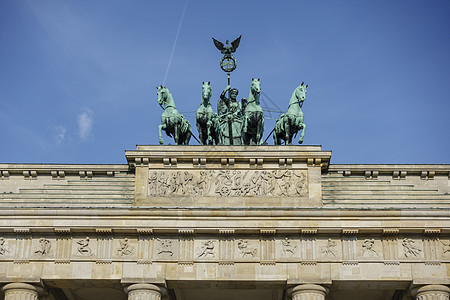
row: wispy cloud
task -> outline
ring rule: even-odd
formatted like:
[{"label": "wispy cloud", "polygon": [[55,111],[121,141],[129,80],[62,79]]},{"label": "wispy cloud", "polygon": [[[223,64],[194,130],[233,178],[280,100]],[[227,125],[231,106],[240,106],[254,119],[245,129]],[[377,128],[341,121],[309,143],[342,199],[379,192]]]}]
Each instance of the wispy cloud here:
[{"label": "wispy cloud", "polygon": [[59,125],[55,127],[56,134],[57,144],[61,144],[65,139],[66,129],[64,126],[60,125]]},{"label": "wispy cloud", "polygon": [[94,115],[93,111],[88,108],[84,108],[80,115],[79,115],[77,120],[78,124],[79,135],[82,140],[84,140],[88,137],[90,136],[92,128],[93,122],[93,115]]}]

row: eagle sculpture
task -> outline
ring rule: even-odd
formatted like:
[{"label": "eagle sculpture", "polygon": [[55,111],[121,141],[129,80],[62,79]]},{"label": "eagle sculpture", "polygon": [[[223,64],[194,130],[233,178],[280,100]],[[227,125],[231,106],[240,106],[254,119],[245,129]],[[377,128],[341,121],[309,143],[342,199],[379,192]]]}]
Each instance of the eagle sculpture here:
[{"label": "eagle sculpture", "polygon": [[231,53],[234,53],[238,47],[242,36],[241,34],[237,39],[232,42],[230,46],[228,39],[227,41],[226,39],[226,43],[225,45],[221,42],[213,38],[212,39],[217,49],[221,51],[221,53],[225,55],[227,57],[231,56]]}]

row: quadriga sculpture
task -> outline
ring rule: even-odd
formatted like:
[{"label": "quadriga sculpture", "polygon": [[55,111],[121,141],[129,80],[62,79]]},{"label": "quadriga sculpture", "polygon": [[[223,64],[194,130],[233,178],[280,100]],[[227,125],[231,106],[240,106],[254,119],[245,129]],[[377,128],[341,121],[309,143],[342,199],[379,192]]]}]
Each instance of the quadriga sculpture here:
[{"label": "quadriga sculpture", "polygon": [[219,139],[217,131],[217,116],[214,112],[211,105],[210,101],[211,95],[211,89],[210,82],[203,82],[202,91],[202,101],[199,108],[196,113],[196,124],[199,135],[200,144],[205,145],[209,142],[209,144],[219,144]]},{"label": "quadriga sculpture", "polygon": [[264,131],[264,120],[263,111],[260,105],[260,94],[261,90],[260,83],[260,79],[252,79],[249,95],[249,97],[246,103],[244,111],[243,140],[244,145],[248,145],[252,144],[261,145],[262,136]]},{"label": "quadriga sculpture", "polygon": [[298,141],[299,145],[303,142],[306,126],[303,122],[304,116],[301,108],[306,98],[306,94],[308,85],[304,85],[303,81],[300,86],[295,89],[290,99],[288,111],[284,114],[279,117],[276,121],[273,136],[275,145],[281,145],[281,140],[284,140],[287,145],[292,144],[292,140],[293,136],[297,134],[302,129],[301,135]]},{"label": "quadriga sculpture", "polygon": [[169,90],[161,85],[162,86],[157,87],[158,101],[159,105],[164,109],[164,111],[161,116],[161,125],[159,125],[159,143],[162,144],[164,143],[162,136],[162,130],[164,130],[168,136],[174,138],[175,144],[180,145],[188,145],[192,134],[192,129],[191,125],[188,120],[185,119],[183,115],[180,114],[176,108],[173,98]]}]

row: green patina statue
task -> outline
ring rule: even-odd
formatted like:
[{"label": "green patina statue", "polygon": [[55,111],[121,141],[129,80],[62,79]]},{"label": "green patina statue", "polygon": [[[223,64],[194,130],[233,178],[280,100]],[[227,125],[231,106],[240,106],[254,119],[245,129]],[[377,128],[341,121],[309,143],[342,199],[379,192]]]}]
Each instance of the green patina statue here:
[{"label": "green patina statue", "polygon": [[202,91],[202,101],[199,108],[196,113],[196,124],[199,136],[200,144],[205,145],[208,143],[211,144],[219,144],[219,135],[217,131],[217,124],[218,120],[217,115],[213,110],[210,102],[211,94],[211,89],[210,82],[203,82]]},{"label": "green patina statue", "polygon": [[306,98],[306,90],[309,85],[304,85],[303,81],[300,86],[295,89],[290,99],[288,110],[285,114],[281,115],[276,121],[274,130],[273,131],[273,136],[275,145],[281,145],[281,140],[284,140],[286,145],[291,145],[293,136],[297,134],[302,129],[301,135],[298,141],[301,144],[303,141],[306,126],[303,122],[304,116],[301,108]]},{"label": "green patina statue", "polygon": [[[242,145],[242,132],[243,122],[242,107],[241,103],[237,101],[238,90],[228,85],[221,95],[217,105],[217,109],[219,120],[219,137],[220,144],[225,145]],[[227,91],[229,95],[229,99],[226,96]]]},{"label": "green patina statue", "polygon": [[188,120],[185,119],[184,116],[179,113],[175,106],[173,98],[169,90],[161,85],[162,86],[157,87],[158,101],[159,105],[164,109],[164,111],[161,116],[161,125],[159,125],[159,143],[162,144],[164,143],[162,136],[162,130],[164,130],[168,136],[174,138],[175,144],[180,145],[188,145],[191,137],[192,131],[191,125]]},{"label": "green patina statue", "polygon": [[264,120],[263,111],[260,105],[260,94],[261,90],[260,85],[260,79],[252,79],[248,100],[245,102],[244,115],[244,125],[242,131],[243,139],[243,143],[246,145],[254,144],[259,146],[262,142],[262,137],[264,130]]},{"label": "green patina statue", "polygon": [[[214,45],[224,55],[220,63],[221,69],[227,73],[228,83],[226,88],[221,94],[217,104],[217,114],[213,111],[210,100],[211,96],[211,87],[210,82],[203,82],[202,91],[202,101],[196,113],[196,123],[199,135],[199,140],[192,133],[192,128],[189,122],[177,111],[171,94],[167,88],[162,86],[158,87],[158,102],[164,110],[159,127],[159,142],[163,145],[162,132],[164,129],[167,135],[174,138],[175,144],[179,145],[188,144],[192,135],[201,145],[261,145],[264,128],[264,115],[260,103],[261,84],[259,79],[252,79],[248,100],[244,98],[239,103],[237,99],[238,90],[230,86],[230,73],[236,69],[237,64],[236,60],[232,55],[238,47],[242,36],[240,36],[231,43],[227,40],[225,44],[213,38]],[[293,137],[301,130],[301,135],[297,143],[303,143],[306,126],[303,122],[304,116],[301,109],[306,97],[307,86],[303,82],[293,91],[287,112],[278,118],[272,131],[275,145],[281,145],[283,139],[286,145],[291,145]]]}]

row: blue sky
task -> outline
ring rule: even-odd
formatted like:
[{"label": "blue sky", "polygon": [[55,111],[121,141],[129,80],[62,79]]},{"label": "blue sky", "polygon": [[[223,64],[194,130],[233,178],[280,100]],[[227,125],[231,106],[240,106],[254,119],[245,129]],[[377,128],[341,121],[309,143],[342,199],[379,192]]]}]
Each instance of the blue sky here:
[{"label": "blue sky", "polygon": [[[450,56],[450,0],[421,1],[195,1],[106,1],[0,0],[0,118],[2,122],[0,133],[0,163],[125,163],[124,150],[134,150],[136,145],[158,144],[158,127],[162,111],[157,103],[156,86],[165,83],[172,93],[177,107],[195,127],[195,112],[200,105],[202,81],[211,81],[213,92],[211,100],[215,110],[218,97],[227,84],[226,75],[218,66],[221,55],[212,42],[211,37],[224,41],[243,35],[236,57],[238,66],[231,76],[232,85],[240,89],[239,97],[247,97],[252,77],[261,78],[261,88],[268,97],[262,96],[262,105],[271,110],[286,111],[292,91],[304,80],[310,87],[303,108],[307,126],[304,145],[322,145],[323,150],[332,150],[332,163],[450,163]],[[265,139],[272,128],[278,113],[266,113]],[[166,144],[174,142],[163,135]]]}]

